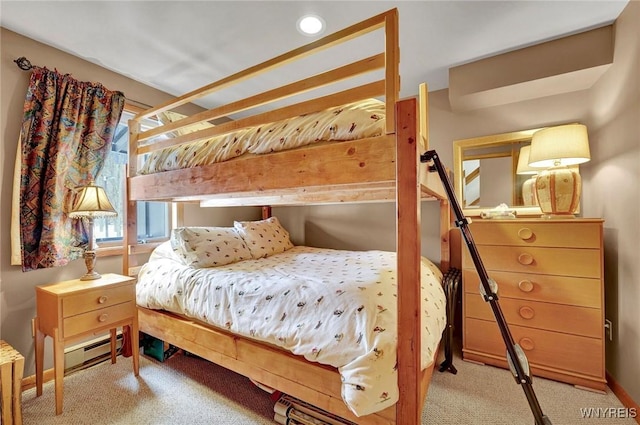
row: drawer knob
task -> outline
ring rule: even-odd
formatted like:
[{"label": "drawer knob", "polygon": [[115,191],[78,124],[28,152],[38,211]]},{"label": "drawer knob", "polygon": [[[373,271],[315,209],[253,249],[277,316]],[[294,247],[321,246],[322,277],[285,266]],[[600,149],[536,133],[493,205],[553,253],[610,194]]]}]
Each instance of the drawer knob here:
[{"label": "drawer knob", "polygon": [[518,285],[519,289],[524,292],[530,292],[533,290],[534,286],[533,282],[532,282],[529,280],[523,280],[518,283]]},{"label": "drawer knob", "polygon": [[108,298],[107,296],[103,295],[99,297],[98,302],[98,303],[102,304],[106,303],[106,302]]},{"label": "drawer knob", "polygon": [[518,256],[518,262],[523,265],[530,265],[533,263],[534,259],[532,255],[527,253],[523,253]]},{"label": "drawer knob", "polygon": [[108,314],[106,313],[101,314],[98,318],[98,321],[101,322],[105,322],[107,320],[108,316]]},{"label": "drawer knob", "polygon": [[534,309],[528,306],[524,306],[519,309],[519,313],[522,318],[527,319],[532,319],[535,315]]},{"label": "drawer knob", "polygon": [[520,339],[519,344],[524,350],[528,350],[529,351],[534,349],[535,347],[533,340],[527,337],[524,337]]},{"label": "drawer knob", "polygon": [[533,232],[530,228],[526,228],[526,227],[518,230],[518,236],[523,240],[527,240],[532,238],[533,236]]}]

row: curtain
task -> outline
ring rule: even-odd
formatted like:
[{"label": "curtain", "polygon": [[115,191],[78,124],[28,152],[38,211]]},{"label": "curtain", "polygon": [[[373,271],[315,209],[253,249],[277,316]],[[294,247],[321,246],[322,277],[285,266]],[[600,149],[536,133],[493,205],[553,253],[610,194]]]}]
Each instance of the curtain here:
[{"label": "curtain", "polygon": [[24,271],[61,266],[82,256],[84,246],[88,241],[88,235],[80,220],[72,220],[67,216],[74,198],[74,189],[92,182],[103,167],[104,161],[111,148],[112,139],[124,106],[125,98],[123,93],[109,90],[98,83],[80,82],[71,77],[45,68],[34,67],[25,99],[22,125],[15,169],[12,226],[12,263],[17,256]]}]

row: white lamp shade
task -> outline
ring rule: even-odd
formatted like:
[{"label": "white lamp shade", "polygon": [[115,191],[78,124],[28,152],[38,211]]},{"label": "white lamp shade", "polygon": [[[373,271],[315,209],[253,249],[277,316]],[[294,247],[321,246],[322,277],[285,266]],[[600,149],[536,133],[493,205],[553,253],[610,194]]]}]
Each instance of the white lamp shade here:
[{"label": "white lamp shade", "polygon": [[555,166],[565,165],[566,166],[584,163],[590,160],[590,155],[587,129],[585,125],[579,124],[571,124],[546,128],[538,131],[533,134],[529,156],[529,166],[534,167],[541,167],[545,168]]},{"label": "white lamp shade", "polygon": [[517,174],[522,175],[532,175],[537,174],[540,170],[529,165],[530,151],[531,145],[526,145],[528,146],[523,146],[520,150],[516,172]]},{"label": "white lamp shade", "polygon": [[88,186],[82,187],[74,206],[69,214],[70,218],[109,216],[116,216],[117,213],[108,198],[103,188],[99,186],[90,185]]}]

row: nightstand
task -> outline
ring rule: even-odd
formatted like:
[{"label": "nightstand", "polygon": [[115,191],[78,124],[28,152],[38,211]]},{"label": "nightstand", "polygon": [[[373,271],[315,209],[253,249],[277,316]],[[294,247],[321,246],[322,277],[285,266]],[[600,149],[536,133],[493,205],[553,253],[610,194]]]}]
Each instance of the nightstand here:
[{"label": "nightstand", "polygon": [[111,362],[116,363],[116,329],[121,326],[130,328],[130,332],[122,332],[130,335],[133,358],[134,375],[139,376],[139,357],[138,322],[135,295],[136,278],[113,274],[105,274],[100,279],[84,281],[78,279],[36,287],[36,303],[37,315],[34,322],[36,365],[36,378],[37,396],[42,396],[43,374],[44,341],[46,336],[53,337],[56,411],[57,415],[62,413],[63,401],[64,346],[71,342],[85,338],[97,333],[109,330],[111,338]]}]

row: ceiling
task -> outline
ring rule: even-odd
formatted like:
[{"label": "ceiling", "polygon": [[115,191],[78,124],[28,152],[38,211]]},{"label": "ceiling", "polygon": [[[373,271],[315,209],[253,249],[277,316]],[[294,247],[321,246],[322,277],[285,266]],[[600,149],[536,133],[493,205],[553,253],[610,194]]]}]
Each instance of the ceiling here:
[{"label": "ceiling", "polygon": [[[0,22],[3,27],[92,62],[173,95],[180,95],[312,41],[310,37],[301,34],[294,28],[301,15],[312,13],[321,16],[327,23],[326,35],[394,7],[399,9],[402,89],[401,96],[416,95],[419,83],[428,82],[430,91],[448,88],[448,69],[454,66],[609,24],[618,17],[629,0],[571,1],[347,1],[142,1],[2,1],[0,5]],[[36,64],[57,68],[63,72],[64,64]]]}]

